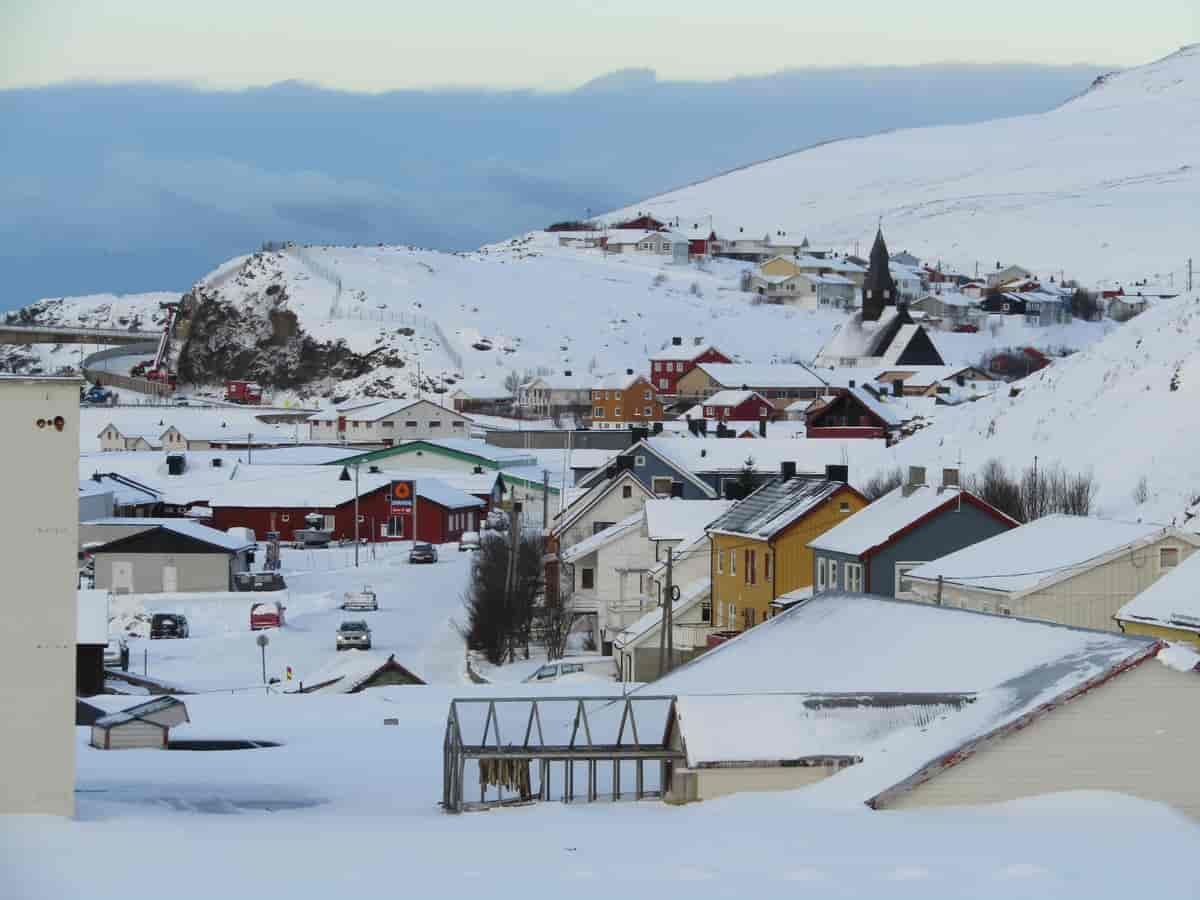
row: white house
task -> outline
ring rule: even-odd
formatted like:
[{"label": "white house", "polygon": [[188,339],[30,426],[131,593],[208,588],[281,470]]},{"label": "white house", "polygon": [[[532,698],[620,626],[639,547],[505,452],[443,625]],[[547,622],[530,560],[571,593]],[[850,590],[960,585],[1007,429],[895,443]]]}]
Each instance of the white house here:
[{"label": "white house", "polygon": [[310,439],[314,441],[341,441],[357,443],[379,443],[390,446],[408,440],[468,437],[472,426],[471,420],[457,412],[424,399],[386,400],[335,407],[315,414],[308,419]]},{"label": "white house", "polygon": [[555,412],[578,408],[590,408],[591,392],[596,377],[588,373],[566,370],[561,373],[538,376],[520,385],[516,394],[516,406],[527,415],[548,416]]},{"label": "white house", "polygon": [[942,605],[1045,620],[1066,625],[1112,631],[1120,630],[1114,617],[1123,606],[1187,558],[1200,544],[1200,536],[1168,526],[1053,514],[1002,533],[910,570],[905,577],[913,598],[936,604],[940,585]]}]

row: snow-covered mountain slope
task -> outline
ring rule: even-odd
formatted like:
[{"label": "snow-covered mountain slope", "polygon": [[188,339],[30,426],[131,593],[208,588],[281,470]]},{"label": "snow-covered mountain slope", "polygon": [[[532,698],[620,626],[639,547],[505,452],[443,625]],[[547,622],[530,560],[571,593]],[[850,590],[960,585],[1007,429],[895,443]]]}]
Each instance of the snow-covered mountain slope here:
[{"label": "snow-covered mountain slope", "polygon": [[[1036,455],[1041,465],[1058,462],[1073,472],[1092,471],[1098,484],[1097,506],[1102,514],[1126,519],[1181,524],[1200,511],[1200,383],[1200,295],[1162,302],[1087,349],[1017,383],[1018,397],[1010,391],[939,414],[935,425],[896,445],[896,461],[915,464],[952,465],[961,457],[964,470],[975,471],[994,456],[1013,469],[1029,466]],[[1144,477],[1145,492],[1138,490]]]},{"label": "snow-covered mountain slope", "polygon": [[962,126],[918,128],[829,143],[754,165],[649,199],[607,217],[611,222],[641,211],[688,226],[707,224],[710,214],[720,235],[759,237],[779,229],[806,232],[816,246],[849,247],[868,240],[881,216],[891,248],[946,262],[969,273],[994,267],[997,260],[1019,263],[1038,273],[1060,272],[1088,284],[1100,279],[1147,279],[1181,288],[1187,257],[1198,255],[1195,211],[1200,198],[1200,45],[1192,45],[1152,64],[1108,76],[1071,101],[1045,113]]}]

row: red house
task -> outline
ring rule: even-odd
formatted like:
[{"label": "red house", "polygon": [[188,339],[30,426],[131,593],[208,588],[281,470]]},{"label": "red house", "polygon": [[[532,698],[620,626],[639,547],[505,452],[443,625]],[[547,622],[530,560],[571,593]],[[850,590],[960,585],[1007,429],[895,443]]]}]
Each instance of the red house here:
[{"label": "red house", "polygon": [[886,438],[902,426],[903,420],[897,411],[889,408],[861,387],[853,387],[806,412],[806,437],[811,438],[858,438],[873,439]]},{"label": "red house", "polygon": [[[292,478],[234,479],[222,485],[209,502],[214,527],[223,530],[236,526],[252,528],[260,541],[271,531],[278,531],[283,541],[295,541],[295,530],[309,527],[305,518],[313,512],[323,517],[323,528],[332,531],[333,540],[352,540],[355,535],[355,480],[348,468],[318,467],[327,470],[321,474],[296,472]],[[457,542],[464,531],[477,531],[486,503],[433,478],[418,478],[416,482],[416,540],[439,544]],[[371,473],[360,475],[358,499],[358,537],[376,541],[413,540],[413,507],[392,507],[390,492],[392,482],[403,478]]]},{"label": "red house", "polygon": [[713,395],[689,412],[694,419],[698,408],[701,418],[722,422],[758,422],[762,420],[770,421],[776,416],[776,410],[773,404],[757,392],[748,390],[723,390]]},{"label": "red house", "polygon": [[626,229],[652,231],[659,231],[664,230],[667,226],[662,222],[648,215],[639,215],[638,217],[609,226],[615,229]]},{"label": "red house", "polygon": [[691,371],[698,365],[708,363],[731,363],[732,360],[713,345],[694,344],[690,346],[685,346],[681,337],[674,337],[670,346],[652,355],[650,359],[650,378],[652,386],[662,395],[676,395],[678,380]]},{"label": "red house", "polygon": [[714,231],[710,231],[706,237],[697,237],[689,236],[689,256],[705,256],[709,255],[709,249],[718,239]]}]

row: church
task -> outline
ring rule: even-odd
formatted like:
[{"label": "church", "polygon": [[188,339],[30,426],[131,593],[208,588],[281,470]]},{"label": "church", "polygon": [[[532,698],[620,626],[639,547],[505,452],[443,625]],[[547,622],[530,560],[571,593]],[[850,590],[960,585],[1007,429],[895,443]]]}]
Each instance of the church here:
[{"label": "church", "polygon": [[906,303],[898,301],[895,281],[890,273],[888,249],[880,227],[871,250],[868,269],[862,290],[862,309],[836,330],[815,358],[815,366],[832,368],[847,367],[853,368],[901,365],[946,365],[925,328],[911,320]]}]

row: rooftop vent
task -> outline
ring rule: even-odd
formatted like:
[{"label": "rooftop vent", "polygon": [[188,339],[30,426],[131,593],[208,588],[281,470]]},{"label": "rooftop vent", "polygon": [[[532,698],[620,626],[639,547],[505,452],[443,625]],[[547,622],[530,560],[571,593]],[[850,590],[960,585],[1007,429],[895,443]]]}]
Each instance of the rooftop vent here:
[{"label": "rooftop vent", "polygon": [[903,491],[904,496],[910,496],[919,486],[924,486],[926,478],[926,471],[924,466],[909,466],[907,479]]},{"label": "rooftop vent", "polygon": [[797,467],[795,461],[781,461],[780,470],[781,480],[786,482],[795,477]]},{"label": "rooftop vent", "polygon": [[213,468],[218,468],[222,467],[223,461],[221,457],[216,457],[211,460],[211,464]]}]

